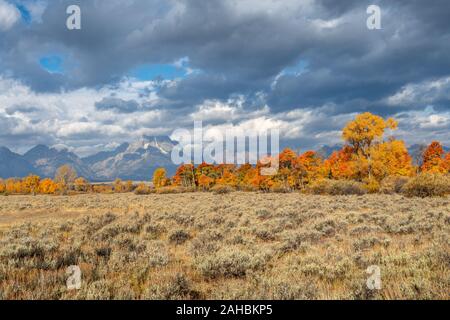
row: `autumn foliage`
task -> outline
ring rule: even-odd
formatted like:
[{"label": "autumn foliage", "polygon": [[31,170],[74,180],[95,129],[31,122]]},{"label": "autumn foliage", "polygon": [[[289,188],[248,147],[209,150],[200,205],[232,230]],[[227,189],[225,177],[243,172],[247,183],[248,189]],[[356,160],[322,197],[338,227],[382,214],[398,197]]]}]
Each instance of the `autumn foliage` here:
[{"label": "autumn foliage", "polygon": [[[197,166],[186,164],[180,165],[172,178],[168,177],[165,168],[156,169],[152,179],[153,189],[150,184],[141,183],[136,186],[130,181],[124,182],[118,178],[111,184],[90,184],[84,177],[78,177],[74,169],[68,165],[61,166],[57,171],[54,179],[47,178],[43,179],[33,174],[21,179],[12,178],[4,180],[0,178],[0,194],[58,194],[94,192],[99,193],[120,193],[133,191],[137,194],[150,194],[154,188],[159,194],[187,191],[212,191],[216,193],[233,190],[275,192],[285,192],[308,189],[317,194],[329,189],[332,194],[338,194],[350,190],[354,193],[367,192],[389,192],[390,189],[397,190],[398,180],[403,185],[413,176],[425,174],[430,175],[448,175],[450,171],[450,153],[446,153],[439,142],[434,141],[423,151],[419,166],[415,166],[403,140],[397,140],[392,134],[397,128],[397,122],[391,118],[386,120],[381,117],[367,112],[357,116],[344,127],[342,135],[345,145],[325,159],[315,151],[307,151],[299,154],[288,148],[284,150],[278,155],[262,159],[255,165],[246,164],[239,166],[228,164],[215,165],[204,163]],[[274,161],[279,165],[273,175],[264,175]],[[420,177],[415,180],[415,186],[421,181]]]},{"label": "autumn foliage", "polygon": [[421,168],[421,172],[434,173],[447,173],[449,170],[449,161],[450,157],[449,154],[445,155],[442,145],[438,141],[433,141],[425,150],[423,154],[423,160]]}]

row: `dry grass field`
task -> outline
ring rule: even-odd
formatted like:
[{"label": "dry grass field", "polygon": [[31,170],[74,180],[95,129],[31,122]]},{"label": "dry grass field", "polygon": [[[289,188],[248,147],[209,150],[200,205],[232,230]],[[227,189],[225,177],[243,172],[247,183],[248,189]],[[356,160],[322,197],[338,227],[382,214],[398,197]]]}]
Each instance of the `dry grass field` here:
[{"label": "dry grass field", "polygon": [[[399,195],[319,196],[296,193],[287,194],[237,193],[228,194],[194,193],[138,196],[133,194],[91,194],[67,197],[59,196],[0,196],[0,299],[450,299],[450,198],[405,198]],[[80,290],[68,290],[66,268],[72,265],[80,266],[82,274],[82,284]],[[366,268],[372,265],[380,266],[382,290],[368,290]]]}]

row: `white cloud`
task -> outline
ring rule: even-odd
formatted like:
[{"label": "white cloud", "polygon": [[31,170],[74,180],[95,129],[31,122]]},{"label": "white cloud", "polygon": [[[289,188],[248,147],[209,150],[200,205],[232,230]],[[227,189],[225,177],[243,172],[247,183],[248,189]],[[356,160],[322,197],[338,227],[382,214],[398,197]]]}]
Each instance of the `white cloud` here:
[{"label": "white cloud", "polygon": [[[310,124],[328,121],[322,110],[311,110],[299,109],[273,114],[262,99],[260,106],[249,109],[245,107],[248,102],[246,96],[236,96],[225,101],[215,100],[206,100],[195,108],[193,112],[157,108],[159,99],[154,83],[150,81],[138,81],[134,79],[125,79],[116,86],[106,86],[96,89],[83,88],[78,90],[56,93],[37,93],[18,81],[0,77],[0,112],[8,110],[7,117],[1,121],[12,124],[10,137],[3,138],[0,144],[16,141],[14,135],[29,135],[34,138],[42,136],[41,143],[65,146],[69,149],[84,155],[100,150],[111,149],[111,144],[115,146],[119,143],[133,141],[144,135],[170,135],[176,128],[184,128],[192,132],[194,120],[202,120],[205,130],[214,129],[224,135],[227,130],[238,136],[243,134],[247,136],[278,129],[282,138],[297,139],[305,139],[312,136],[311,143],[329,143],[332,139],[328,132],[336,129],[328,128],[320,131],[319,135]],[[134,100],[142,104],[154,104],[156,108],[146,109],[135,113],[121,114],[106,110],[100,111],[95,108],[95,103],[112,95],[119,99]],[[29,140],[30,146],[36,142]]]},{"label": "white cloud", "polygon": [[0,31],[4,31],[8,30],[19,20],[21,15],[20,14],[19,10],[13,5],[3,0],[0,0]]},{"label": "white cloud", "polygon": [[387,105],[396,106],[425,106],[433,104],[434,101],[444,100],[450,100],[450,77],[443,77],[435,80],[409,84],[405,86],[398,92],[386,99]]},{"label": "white cloud", "polygon": [[42,21],[42,16],[46,9],[48,4],[47,1],[37,0],[22,0],[23,4],[27,9],[30,13],[32,21],[34,22],[41,23]]},{"label": "white cloud", "polygon": [[[71,91],[65,91],[54,93],[36,93],[27,86],[18,81],[0,76],[0,114],[5,115],[0,119],[7,124],[13,124],[8,132],[9,136],[0,137],[0,145],[5,144],[12,145],[15,141],[15,136],[30,136],[30,139],[36,139],[40,137],[52,137],[50,141],[38,141],[42,143],[53,144],[70,144],[77,149],[83,145],[102,144],[107,144],[133,140],[141,136],[143,130],[161,125],[161,120],[164,114],[161,110],[144,110],[131,114],[119,114],[109,111],[98,111],[95,107],[95,103],[106,97],[112,96],[127,100],[134,100],[140,103],[152,103],[155,98],[155,93],[143,94],[144,90],[153,90],[153,82],[139,82],[129,79],[125,79],[116,86],[107,86],[96,89],[92,88],[83,88]],[[29,140],[30,144],[35,144],[36,140]]]},{"label": "white cloud", "polygon": [[[6,145],[18,151],[24,151],[24,145],[30,147],[37,143],[62,146],[83,156],[102,150],[109,150],[124,142],[132,142],[144,135],[170,135],[174,129],[185,128],[192,132],[194,120],[202,120],[205,130],[214,129],[216,133],[224,136],[227,131],[237,135],[249,136],[274,129],[278,129],[282,139],[293,139],[300,141],[301,147],[308,148],[321,144],[330,145],[341,142],[340,131],[347,121],[351,120],[356,114],[350,113],[332,116],[328,114],[329,105],[314,109],[297,109],[273,114],[262,99],[259,107],[245,108],[248,103],[246,96],[236,96],[225,101],[217,100],[205,100],[192,111],[186,109],[176,110],[157,108],[160,101],[155,83],[151,81],[139,81],[135,79],[124,79],[118,85],[96,88],[84,88],[56,93],[36,93],[21,82],[0,76],[0,126],[6,129],[0,139],[0,145]],[[436,112],[431,106],[424,111],[398,113],[395,117],[400,121],[400,129],[394,133],[396,137],[403,139],[409,144],[427,142],[437,139],[449,145],[450,112]],[[140,104],[153,106],[140,109],[135,113],[122,114],[106,110],[99,111],[95,107],[95,103],[111,95],[119,99],[134,100]],[[429,92],[446,87],[446,81],[440,81],[416,88]]]},{"label": "white cloud", "polygon": [[337,27],[344,22],[343,21],[341,18],[335,18],[337,19],[326,20],[320,19],[316,19],[312,20],[312,25],[319,29],[333,29]]}]

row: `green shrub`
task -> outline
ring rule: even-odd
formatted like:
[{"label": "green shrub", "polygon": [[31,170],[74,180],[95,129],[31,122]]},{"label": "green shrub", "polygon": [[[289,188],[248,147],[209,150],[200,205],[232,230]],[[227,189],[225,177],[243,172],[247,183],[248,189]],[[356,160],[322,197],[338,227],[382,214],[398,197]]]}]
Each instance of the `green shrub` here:
[{"label": "green shrub", "polygon": [[309,187],[309,191],[314,194],[339,195],[362,195],[367,193],[364,184],[355,181],[339,180],[331,180],[326,179],[317,181]]},{"label": "green shrub", "polygon": [[406,196],[411,197],[422,197],[443,196],[450,193],[450,180],[449,176],[423,173],[415,177],[410,180],[403,186],[402,191]]}]

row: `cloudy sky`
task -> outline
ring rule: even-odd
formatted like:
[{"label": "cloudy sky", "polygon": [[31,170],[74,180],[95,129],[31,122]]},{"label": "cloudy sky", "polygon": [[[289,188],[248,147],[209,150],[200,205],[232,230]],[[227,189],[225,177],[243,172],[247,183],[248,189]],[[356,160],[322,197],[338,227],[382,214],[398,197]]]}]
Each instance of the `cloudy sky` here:
[{"label": "cloudy sky", "polygon": [[[193,128],[193,120],[201,120],[209,127],[255,130],[280,128],[284,143],[304,149],[340,142],[340,129],[357,113],[368,111],[384,116],[395,116],[401,123],[396,135],[409,145],[437,139],[450,146],[450,5],[448,0],[345,1],[323,0],[85,0],[0,0],[0,144],[21,153],[39,142],[53,146],[66,146],[81,155],[112,148],[121,142],[134,140],[143,135],[170,135],[175,128]],[[80,5],[82,30],[68,30],[66,8],[73,4]],[[381,30],[368,30],[366,9],[371,3],[381,7]]]}]

